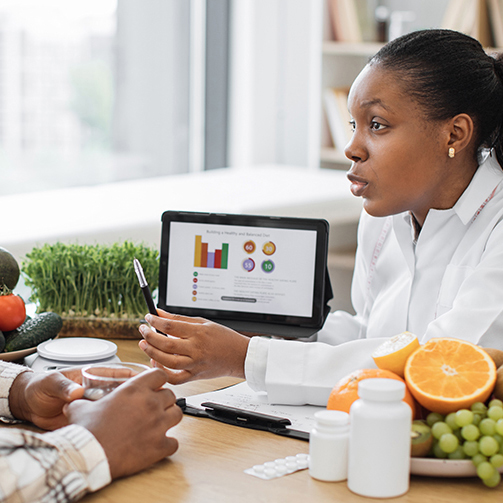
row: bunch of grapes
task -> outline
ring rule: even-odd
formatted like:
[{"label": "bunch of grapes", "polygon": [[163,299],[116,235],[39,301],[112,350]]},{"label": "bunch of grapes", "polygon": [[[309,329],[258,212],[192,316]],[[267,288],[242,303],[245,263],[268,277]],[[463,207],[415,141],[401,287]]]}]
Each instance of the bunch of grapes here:
[{"label": "bunch of grapes", "polygon": [[498,469],[503,466],[503,402],[498,399],[492,399],[487,406],[481,402],[474,403],[470,409],[462,409],[444,416],[432,412],[427,416],[426,421],[431,428],[431,432],[434,439],[432,451],[434,457],[453,459],[471,459],[476,467],[477,475],[487,487],[495,487],[500,483],[501,477]]}]

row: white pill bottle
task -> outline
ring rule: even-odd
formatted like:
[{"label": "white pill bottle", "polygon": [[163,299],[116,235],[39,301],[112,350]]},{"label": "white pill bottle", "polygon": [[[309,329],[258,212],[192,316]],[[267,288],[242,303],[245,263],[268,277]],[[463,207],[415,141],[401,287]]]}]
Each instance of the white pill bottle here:
[{"label": "white pill bottle", "polygon": [[412,413],[410,406],[403,401],[405,394],[405,384],[399,380],[380,378],[369,378],[359,382],[358,391],[359,399],[352,404],[350,411],[350,429],[348,471],[348,487],[352,492],[364,496],[378,498],[387,498],[399,496],[408,491],[410,475],[410,448]]},{"label": "white pill bottle", "polygon": [[349,439],[349,416],[346,412],[331,410],[323,410],[315,413],[316,424],[310,433],[309,446],[309,472],[311,476],[317,480],[334,482],[346,480],[347,476],[348,443]]}]

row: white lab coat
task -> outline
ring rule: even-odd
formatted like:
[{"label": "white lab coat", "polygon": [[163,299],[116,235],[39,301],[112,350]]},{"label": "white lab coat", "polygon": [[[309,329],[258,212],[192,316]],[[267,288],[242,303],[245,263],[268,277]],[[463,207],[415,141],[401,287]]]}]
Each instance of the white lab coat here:
[{"label": "white lab coat", "polygon": [[358,245],[352,288],[352,300],[356,315],[340,311],[330,314],[322,330],[318,333],[317,342],[298,342],[255,337],[251,339],[245,363],[245,372],[248,383],[254,389],[268,392],[268,402],[275,403],[326,405],[330,391],[340,378],[357,369],[375,367],[370,354],[384,339],[406,330],[416,333],[422,343],[434,337],[455,337],[488,347],[503,348],[503,177],[503,171],[493,155],[481,163],[470,184],[452,209],[444,210],[430,210],[416,242],[409,212],[379,219],[362,213],[358,233]]}]

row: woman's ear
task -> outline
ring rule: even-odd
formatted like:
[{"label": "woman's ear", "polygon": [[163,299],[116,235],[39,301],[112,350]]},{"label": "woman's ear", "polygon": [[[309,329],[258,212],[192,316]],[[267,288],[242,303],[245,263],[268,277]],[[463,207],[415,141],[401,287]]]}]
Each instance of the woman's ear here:
[{"label": "woman's ear", "polygon": [[447,125],[448,131],[448,142],[447,149],[454,149],[454,152],[459,153],[468,147],[474,138],[474,125],[473,120],[470,115],[463,113],[457,115],[448,121]]}]

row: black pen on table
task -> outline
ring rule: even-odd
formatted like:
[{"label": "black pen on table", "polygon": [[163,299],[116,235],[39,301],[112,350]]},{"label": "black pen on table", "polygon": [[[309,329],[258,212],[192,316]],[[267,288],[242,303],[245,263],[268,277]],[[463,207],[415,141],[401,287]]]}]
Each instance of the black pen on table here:
[{"label": "black pen on table", "polygon": [[135,272],[138,278],[139,283],[148,308],[149,313],[156,316],[158,315],[156,308],[154,304],[152,296],[147,282],[141,265],[138,259],[134,258],[133,263]]}]

